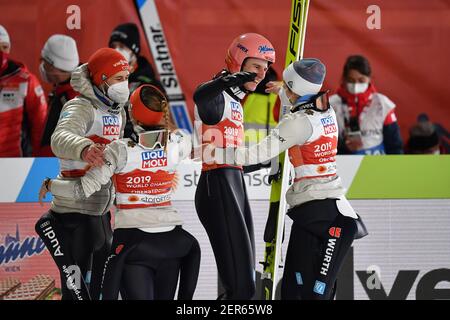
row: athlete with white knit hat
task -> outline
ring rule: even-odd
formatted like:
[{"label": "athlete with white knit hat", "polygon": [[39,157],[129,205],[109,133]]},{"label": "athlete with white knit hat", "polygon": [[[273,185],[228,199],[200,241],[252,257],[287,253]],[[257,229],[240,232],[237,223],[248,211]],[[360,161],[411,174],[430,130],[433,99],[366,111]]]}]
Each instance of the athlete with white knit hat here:
[{"label": "athlete with white knit hat", "polygon": [[295,170],[294,182],[286,194],[286,200],[291,209],[287,213],[293,222],[283,277],[281,295],[282,299],[332,299],[337,275],[344,258],[354,239],[366,234],[364,225],[345,197],[345,190],[337,173],[335,156],[337,152],[338,131],[335,112],[330,106],[327,99],[327,92],[320,91],[326,74],[326,67],[319,59],[303,59],[290,64],[283,73],[283,82],[278,85],[272,85],[270,90],[279,94],[282,105],[290,109],[290,113],[286,114],[274,130],[260,143],[247,148],[239,147],[234,150],[226,149],[215,149],[215,160],[242,165],[249,165],[266,161],[289,149],[289,158]]}]

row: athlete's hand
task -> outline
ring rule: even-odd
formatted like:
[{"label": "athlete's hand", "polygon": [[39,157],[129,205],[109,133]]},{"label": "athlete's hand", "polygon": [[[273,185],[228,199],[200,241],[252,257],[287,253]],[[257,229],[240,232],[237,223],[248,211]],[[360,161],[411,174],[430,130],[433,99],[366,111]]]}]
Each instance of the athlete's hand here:
[{"label": "athlete's hand", "polygon": [[271,81],[267,83],[266,86],[265,92],[268,93],[273,93],[278,94],[283,84],[283,82],[281,81]]},{"label": "athlete's hand", "polygon": [[269,184],[272,184],[272,180],[274,182],[276,182],[281,178],[282,174],[282,166],[280,162],[276,161],[271,161],[271,171],[270,169],[268,180]]},{"label": "athlete's hand", "polygon": [[207,164],[212,164],[216,162],[215,160],[216,154],[215,156],[216,151],[216,147],[213,143],[202,144],[202,153],[201,151],[202,162],[206,163]]},{"label": "athlete's hand", "polygon": [[209,145],[209,143],[203,143],[202,145],[195,147],[192,148],[191,153],[191,159],[194,161],[202,161],[203,159],[203,151],[205,147]]},{"label": "athlete's hand", "polygon": [[222,80],[227,86],[228,87],[241,86],[246,83],[251,82],[255,80],[257,74],[253,72],[249,72],[243,71],[242,72],[238,72],[233,74],[229,74],[229,75],[223,77]]},{"label": "athlete's hand", "polygon": [[38,200],[41,206],[43,206],[43,200],[48,192],[50,192],[51,185],[51,181],[53,180],[47,178],[43,181],[39,191]]},{"label": "athlete's hand", "polygon": [[103,160],[105,146],[100,144],[93,144],[83,149],[81,156],[82,160],[86,162],[90,165],[94,167],[98,167],[104,165],[104,158]]}]

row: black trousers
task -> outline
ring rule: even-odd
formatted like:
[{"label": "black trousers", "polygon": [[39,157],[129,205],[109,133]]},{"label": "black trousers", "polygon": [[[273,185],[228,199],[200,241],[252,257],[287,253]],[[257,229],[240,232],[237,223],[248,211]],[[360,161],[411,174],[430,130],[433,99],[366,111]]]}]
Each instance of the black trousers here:
[{"label": "black trousers", "polygon": [[196,239],[178,225],[174,230],[168,232],[148,233],[138,229],[115,229],[113,237],[113,250],[106,263],[102,291],[102,300],[118,300],[119,290],[123,300],[174,300],[179,277],[180,281],[178,292],[178,300],[191,300],[196,287],[200,264],[200,248]]},{"label": "black trousers", "polygon": [[[35,230],[45,244],[57,266],[61,276],[62,300],[98,300],[100,296],[102,275],[103,275],[104,265],[110,251],[112,239],[112,233],[110,221],[111,216],[109,212],[101,216],[94,216],[77,213],[57,213],[50,210],[40,218],[35,225]],[[70,283],[74,283],[75,287],[71,287]]]},{"label": "black trousers", "polygon": [[215,256],[219,277],[226,292],[218,298],[229,299],[251,299],[255,293],[255,265],[254,234],[252,217],[247,195],[242,171],[234,168],[222,168],[213,170],[202,172],[199,181],[195,196],[195,205],[198,216],[208,235]]},{"label": "black trousers", "polygon": [[355,219],[342,215],[337,208],[335,199],[324,199],[311,201],[293,208],[287,213],[293,220],[286,258],[280,298],[288,300],[306,299],[311,300],[322,300],[333,299],[333,290],[339,270],[357,232],[358,227]]}]

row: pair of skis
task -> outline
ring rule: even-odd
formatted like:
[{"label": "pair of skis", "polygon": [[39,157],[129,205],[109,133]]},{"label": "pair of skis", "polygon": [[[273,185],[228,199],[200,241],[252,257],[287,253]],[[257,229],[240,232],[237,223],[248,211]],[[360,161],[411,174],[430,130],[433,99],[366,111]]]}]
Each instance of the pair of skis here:
[{"label": "pair of skis", "polygon": [[[171,113],[177,127],[186,130],[192,134],[193,132],[193,126],[188,111],[184,94],[183,93],[179,79],[176,73],[174,65],[163,29],[155,2],[155,0],[135,0],[136,5],[144,28],[147,41],[151,50],[152,56],[162,84],[168,96]],[[197,135],[193,135],[195,140]]]},{"label": "pair of skis", "polygon": [[[280,268],[282,264],[282,245],[284,234],[285,217],[287,206],[285,196],[289,186],[289,181],[290,165],[289,158],[284,151],[279,157],[279,161],[280,167],[278,171],[280,174],[280,178],[272,182],[270,200],[269,216],[266,227],[264,238],[266,243],[265,248],[265,255],[263,264],[262,283],[262,297],[266,300],[275,300],[276,294],[276,290],[280,277]],[[303,56],[307,19],[310,0],[292,0],[287,51],[286,53],[285,68],[293,62],[302,58]],[[281,106],[280,111],[280,119],[285,114],[289,112],[289,106]]]}]

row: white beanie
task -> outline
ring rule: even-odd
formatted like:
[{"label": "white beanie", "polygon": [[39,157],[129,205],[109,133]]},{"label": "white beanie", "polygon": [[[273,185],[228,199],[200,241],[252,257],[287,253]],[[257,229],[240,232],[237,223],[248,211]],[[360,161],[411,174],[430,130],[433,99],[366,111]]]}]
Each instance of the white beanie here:
[{"label": "white beanie", "polygon": [[0,26],[0,43],[8,43],[10,46],[10,40],[9,35],[6,29],[1,25]]},{"label": "white beanie", "polygon": [[283,73],[283,80],[293,92],[300,96],[312,94],[317,94],[321,89],[326,73],[326,67],[320,60],[313,58],[306,58],[294,62],[285,69]]},{"label": "white beanie", "polygon": [[65,35],[55,34],[50,37],[45,44],[41,52],[41,57],[58,69],[69,72],[72,72],[79,64],[79,58],[76,43],[74,39],[70,37]]}]

